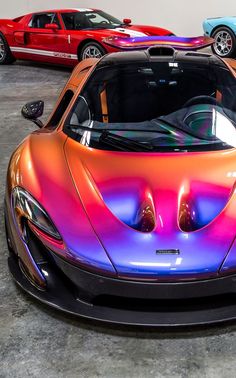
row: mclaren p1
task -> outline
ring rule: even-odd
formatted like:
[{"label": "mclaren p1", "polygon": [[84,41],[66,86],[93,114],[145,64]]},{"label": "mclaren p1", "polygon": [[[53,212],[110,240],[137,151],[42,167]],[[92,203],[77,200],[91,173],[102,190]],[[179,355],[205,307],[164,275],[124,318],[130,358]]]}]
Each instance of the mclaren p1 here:
[{"label": "mclaren p1", "polygon": [[159,41],[158,46],[151,38],[130,40],[113,38],[106,42],[116,47],[131,51],[112,53],[98,59],[87,59],[78,64],[61,94],[53,112],[45,125],[40,120],[44,105],[42,100],[27,103],[22,110],[23,116],[40,126],[17,147],[10,160],[7,177],[5,204],[6,233],[9,250],[9,269],[16,282],[27,292],[43,302],[67,312],[89,318],[117,323],[156,326],[176,326],[219,322],[236,318],[236,130],[236,69],[234,61],[192,50],[213,42],[205,38]]}]

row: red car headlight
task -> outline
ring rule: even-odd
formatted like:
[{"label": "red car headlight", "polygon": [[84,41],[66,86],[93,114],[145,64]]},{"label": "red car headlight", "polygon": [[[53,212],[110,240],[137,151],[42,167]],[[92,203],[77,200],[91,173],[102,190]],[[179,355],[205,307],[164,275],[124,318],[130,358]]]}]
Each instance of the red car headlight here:
[{"label": "red car headlight", "polygon": [[20,187],[15,187],[12,193],[12,205],[13,211],[15,218],[16,223],[23,239],[25,239],[25,235],[24,222],[26,221],[30,222],[39,229],[57,240],[61,240],[61,237],[55,226],[50,218],[46,212],[36,200],[26,191]]}]

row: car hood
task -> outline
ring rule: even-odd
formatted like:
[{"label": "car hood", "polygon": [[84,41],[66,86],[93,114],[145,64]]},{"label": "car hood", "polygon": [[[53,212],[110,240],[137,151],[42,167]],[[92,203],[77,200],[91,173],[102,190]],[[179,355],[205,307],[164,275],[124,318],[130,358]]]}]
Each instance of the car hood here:
[{"label": "car hood", "polygon": [[200,277],[213,277],[217,275],[235,236],[235,179],[236,175],[235,168],[236,151],[232,150],[216,152],[172,153],[140,153],[104,151],[87,148],[68,137],[65,147],[65,153],[71,175],[85,210],[93,228],[120,277],[168,278],[193,279]]},{"label": "car hood", "polygon": [[206,20],[209,24],[213,26],[217,25],[226,24],[224,23],[234,24],[236,21],[236,16],[232,16],[228,17],[217,17],[207,18]]},{"label": "car hood", "polygon": [[[102,29],[98,30],[94,29],[83,31],[83,33],[91,38],[96,36],[99,37],[120,36],[135,37],[139,37],[153,35],[168,35],[172,34],[172,32],[166,29],[161,28],[157,27],[141,25],[132,25],[130,26],[124,26],[115,28],[107,29]],[[81,34],[81,31],[74,31],[70,33],[73,34]]]}]

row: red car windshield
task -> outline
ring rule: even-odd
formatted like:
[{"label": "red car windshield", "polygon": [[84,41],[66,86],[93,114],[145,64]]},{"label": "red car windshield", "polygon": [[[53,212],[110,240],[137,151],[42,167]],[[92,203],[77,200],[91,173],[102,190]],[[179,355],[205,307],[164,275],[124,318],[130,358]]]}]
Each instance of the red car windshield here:
[{"label": "red car windshield", "polygon": [[131,151],[203,151],[218,150],[236,147],[236,80],[226,68],[222,66],[188,62],[149,62],[147,63],[139,63],[119,64],[97,68],[85,86],[66,122],[65,131],[71,131],[71,136],[81,143],[93,148]]},{"label": "red car windshield", "polygon": [[110,15],[102,11],[88,11],[84,12],[79,12],[63,13],[61,14],[66,30],[73,30],[94,29],[108,29],[117,27],[122,26],[122,22]]}]

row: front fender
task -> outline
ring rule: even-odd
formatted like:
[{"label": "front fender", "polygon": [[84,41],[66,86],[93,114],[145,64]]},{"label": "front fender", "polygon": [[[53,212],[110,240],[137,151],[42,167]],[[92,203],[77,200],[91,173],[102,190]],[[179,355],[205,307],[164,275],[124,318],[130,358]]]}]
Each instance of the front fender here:
[{"label": "front fender", "polygon": [[224,261],[223,261],[222,265],[220,269],[220,274],[224,275],[228,274],[235,273],[236,269],[236,238],[235,238]]}]

